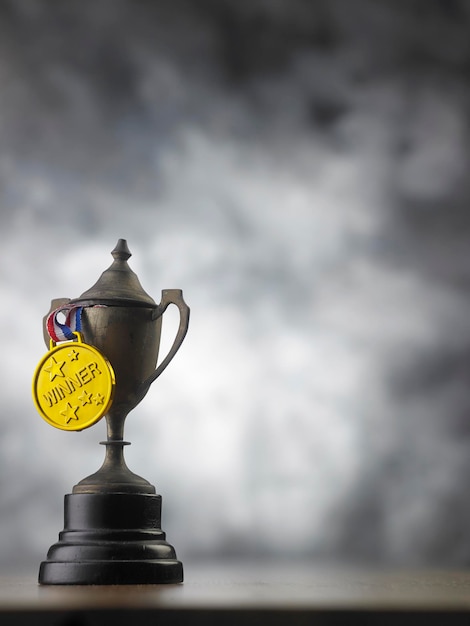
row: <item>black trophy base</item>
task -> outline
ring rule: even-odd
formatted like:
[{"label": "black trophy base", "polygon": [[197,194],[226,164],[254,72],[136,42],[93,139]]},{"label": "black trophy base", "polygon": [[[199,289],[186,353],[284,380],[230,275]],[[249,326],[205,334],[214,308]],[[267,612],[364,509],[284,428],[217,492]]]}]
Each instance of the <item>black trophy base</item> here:
[{"label": "black trophy base", "polygon": [[109,493],[105,494],[70,494],[65,496],[64,516],[65,520],[64,530],[59,534],[59,541],[51,546],[47,555],[47,560],[41,563],[38,583],[52,585],[112,585],[178,583],[183,582],[183,566],[177,559],[174,548],[166,541],[165,533],[161,529],[161,496],[152,494]]}]

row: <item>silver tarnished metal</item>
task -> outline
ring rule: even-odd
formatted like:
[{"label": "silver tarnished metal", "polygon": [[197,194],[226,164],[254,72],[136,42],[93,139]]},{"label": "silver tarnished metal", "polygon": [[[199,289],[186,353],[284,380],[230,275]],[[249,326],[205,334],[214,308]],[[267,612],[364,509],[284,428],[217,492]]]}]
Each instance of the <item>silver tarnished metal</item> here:
[{"label": "silver tarnished metal", "polygon": [[[124,424],[127,416],[145,396],[150,386],[163,371],[175,355],[185,337],[189,321],[189,307],[185,304],[181,289],[164,289],[159,305],[143,289],[137,276],[127,264],[131,254],[125,240],[121,238],[112,252],[113,262],[109,268],[103,272],[95,284],[77,298],[70,300],[61,299],[53,301],[52,309],[60,302],[83,306],[82,321],[82,333],[84,341],[96,347],[110,362],[115,373],[116,381],[113,403],[106,416],[107,428],[107,441],[103,442],[107,449],[104,464],[96,473],[79,482],[73,489],[73,493],[110,493],[114,492],[137,493],[155,493],[155,488],[147,481],[131,472],[124,461],[123,447],[129,444],[124,441]],[[162,327],[162,315],[170,304],[176,304],[180,313],[180,324],[170,351],[157,367]]]}]

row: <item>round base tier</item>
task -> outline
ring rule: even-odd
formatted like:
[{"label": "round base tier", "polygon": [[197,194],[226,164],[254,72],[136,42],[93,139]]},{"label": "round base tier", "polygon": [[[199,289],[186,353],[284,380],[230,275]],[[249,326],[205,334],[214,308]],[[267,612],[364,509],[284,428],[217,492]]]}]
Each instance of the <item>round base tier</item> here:
[{"label": "round base tier", "polygon": [[64,529],[59,535],[59,541],[51,546],[47,555],[47,560],[41,563],[38,583],[56,585],[102,585],[180,583],[183,579],[183,566],[177,559],[174,548],[166,541],[165,533],[161,529],[161,495],[114,493],[110,494],[70,494],[65,496],[64,514],[65,522]]}]

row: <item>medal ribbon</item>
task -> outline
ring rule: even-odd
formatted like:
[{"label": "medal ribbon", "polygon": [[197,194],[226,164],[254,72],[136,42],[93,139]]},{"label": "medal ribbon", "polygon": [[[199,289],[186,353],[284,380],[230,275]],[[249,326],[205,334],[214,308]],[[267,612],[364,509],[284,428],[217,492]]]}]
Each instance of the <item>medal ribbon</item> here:
[{"label": "medal ribbon", "polygon": [[[46,322],[46,326],[50,337],[55,343],[66,340],[73,340],[75,337],[74,332],[81,332],[82,327],[81,320],[82,306],[70,305],[63,305],[50,313]],[[65,314],[65,323],[60,323],[57,319],[57,315],[60,313]]]}]

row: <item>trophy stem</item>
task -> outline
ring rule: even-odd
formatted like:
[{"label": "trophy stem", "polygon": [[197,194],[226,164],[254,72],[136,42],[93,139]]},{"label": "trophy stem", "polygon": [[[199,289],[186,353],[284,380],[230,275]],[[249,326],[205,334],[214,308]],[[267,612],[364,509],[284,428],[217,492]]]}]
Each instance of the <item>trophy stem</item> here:
[{"label": "trophy stem", "polygon": [[124,441],[124,426],[127,415],[129,411],[119,411],[111,409],[109,413],[106,415],[107,431],[107,438],[108,442],[115,442]]},{"label": "trophy stem", "polygon": [[106,446],[105,459],[103,465],[110,471],[121,471],[123,469],[130,471],[128,468],[124,458],[124,446],[131,445],[130,442],[122,441],[109,441],[104,441],[99,443]]},{"label": "trophy stem", "polygon": [[156,494],[155,487],[145,479],[132,472],[126,464],[124,456],[124,446],[131,444],[123,440],[124,423],[128,412],[112,411],[106,416],[107,424],[107,441],[99,442],[106,447],[105,459],[102,466],[97,472],[79,482],[73,489],[73,493],[91,493],[100,494],[109,493]]}]

